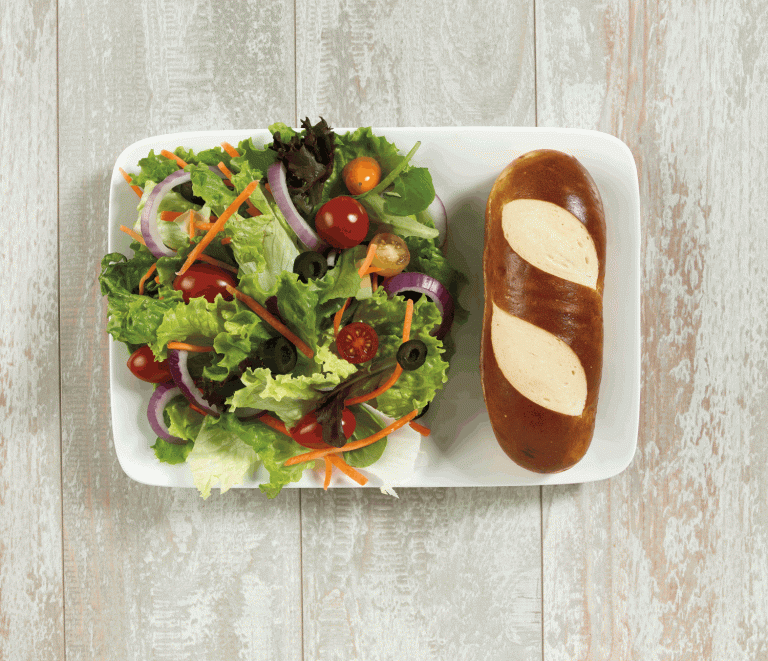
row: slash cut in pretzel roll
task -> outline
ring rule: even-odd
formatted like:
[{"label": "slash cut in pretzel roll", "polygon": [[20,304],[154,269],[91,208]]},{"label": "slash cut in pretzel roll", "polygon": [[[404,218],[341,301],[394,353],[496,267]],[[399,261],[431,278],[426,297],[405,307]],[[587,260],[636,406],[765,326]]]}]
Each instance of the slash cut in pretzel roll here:
[{"label": "slash cut in pretzel roll", "polygon": [[485,300],[481,349],[481,374],[485,400],[493,430],[501,447],[516,463],[532,471],[544,473],[563,471],[577,463],[585,455],[593,436],[602,365],[603,331],[602,301],[605,270],[606,229],[602,201],[593,179],[577,159],[556,150],[538,150],[522,155],[504,169],[493,186],[486,206],[484,256]]}]

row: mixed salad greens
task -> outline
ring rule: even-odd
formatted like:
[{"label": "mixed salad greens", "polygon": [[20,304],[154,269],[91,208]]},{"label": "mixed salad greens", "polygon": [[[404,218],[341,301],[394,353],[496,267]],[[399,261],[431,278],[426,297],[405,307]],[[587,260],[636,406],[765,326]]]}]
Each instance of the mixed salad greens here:
[{"label": "mixed salad greens", "polygon": [[180,146],[173,152],[149,153],[133,174],[122,173],[139,197],[137,221],[120,228],[133,237],[131,258],[117,252],[104,256],[99,281],[108,302],[108,333],[129,348],[128,369],[138,378],[156,384],[146,412],[157,439],[152,447],[159,461],[174,464],[186,462],[203,498],[217,485],[223,491],[252,477],[259,466],[265,467],[270,479],[259,486],[270,499],[309,469],[324,467],[326,489],[334,468],[363,484],[368,478],[358,469],[373,468],[386,449],[388,435],[408,423],[425,435],[428,431],[415,422],[447,379],[450,328],[462,275],[452,268],[441,249],[446,233],[445,209],[435,193],[429,170],[410,164],[418,144],[407,154],[366,127],[339,136],[322,119],[313,126],[307,118],[298,132],[281,123],[269,127],[274,140],[263,148],[248,138],[235,147],[226,143],[197,153]]}]

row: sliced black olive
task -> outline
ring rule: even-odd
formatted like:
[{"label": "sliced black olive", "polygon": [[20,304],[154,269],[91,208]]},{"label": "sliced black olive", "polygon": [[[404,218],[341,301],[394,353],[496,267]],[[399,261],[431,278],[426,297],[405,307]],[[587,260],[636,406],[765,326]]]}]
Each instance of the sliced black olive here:
[{"label": "sliced black olive", "polygon": [[409,371],[417,369],[425,363],[427,356],[427,347],[425,343],[420,340],[410,340],[401,344],[397,352],[396,357],[397,361],[404,371]]},{"label": "sliced black olive", "polygon": [[398,295],[402,297],[406,300],[412,300],[415,304],[422,296],[421,292],[412,291],[408,290],[405,290],[398,293]]},{"label": "sliced black olive", "polygon": [[428,411],[430,406],[430,402],[428,402],[425,406],[414,419],[415,420],[420,418],[424,416]]},{"label": "sliced black olive", "polygon": [[292,343],[282,336],[278,336],[270,339],[264,345],[262,353],[262,358],[265,366],[274,373],[279,374],[287,374],[291,372],[296,365],[297,359],[297,352],[296,348]]},{"label": "sliced black olive", "polygon": [[293,272],[298,274],[301,281],[306,283],[310,280],[322,278],[328,270],[327,259],[318,252],[308,251],[298,255],[294,262],[293,268]]},{"label": "sliced black olive", "polygon": [[191,181],[175,186],[173,190],[179,193],[182,197],[188,201],[201,206],[205,205],[205,200],[202,198],[194,195],[193,190],[193,185]]}]

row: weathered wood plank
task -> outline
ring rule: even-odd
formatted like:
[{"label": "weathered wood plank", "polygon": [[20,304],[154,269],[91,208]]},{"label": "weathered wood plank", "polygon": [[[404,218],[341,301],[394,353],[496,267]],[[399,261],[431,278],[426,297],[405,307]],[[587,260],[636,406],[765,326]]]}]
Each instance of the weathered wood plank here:
[{"label": "weathered wood plank", "polygon": [[539,123],[597,128],[618,134],[633,148],[640,174],[643,209],[643,395],[638,453],[627,472],[603,484],[544,489],[544,659],[768,659],[768,564],[768,506],[767,495],[768,379],[765,372],[768,343],[765,318],[767,232],[765,223],[768,125],[766,120],[768,59],[760,42],[768,23],[768,14],[760,3],[579,3],[564,11],[560,3],[539,2],[537,8]]},{"label": "weathered wood plank", "polygon": [[95,280],[106,248],[108,192],[113,162],[126,145],[149,135],[184,130],[260,127],[276,118],[294,119],[293,33],[273,26],[293,23],[293,4],[288,1],[211,3],[163,1],[131,5],[73,0],[60,5],[61,175],[61,315],[64,548],[67,659],[196,659],[200,658],[301,659],[300,521],[298,492],[288,491],[276,502],[267,502],[258,491],[237,490],[203,503],[195,491],[157,488],[134,483],[123,474],[116,459],[111,436],[105,306]]},{"label": "weathered wood plank", "polygon": [[[540,587],[540,491],[536,489],[401,489],[398,501],[371,490],[303,491],[302,518],[304,593],[304,643],[306,659],[481,659],[538,658],[541,653]],[[297,6],[297,116],[324,117],[334,126],[530,125],[534,123],[532,4],[525,2],[496,4],[493,19],[470,2],[398,2],[300,2]]]},{"label": "weathered wood plank", "polygon": [[0,198],[4,212],[0,221],[0,264],[3,270],[3,284],[0,290],[0,660],[61,659],[64,650],[63,619],[59,398],[57,194],[56,2],[5,2],[0,7]]}]

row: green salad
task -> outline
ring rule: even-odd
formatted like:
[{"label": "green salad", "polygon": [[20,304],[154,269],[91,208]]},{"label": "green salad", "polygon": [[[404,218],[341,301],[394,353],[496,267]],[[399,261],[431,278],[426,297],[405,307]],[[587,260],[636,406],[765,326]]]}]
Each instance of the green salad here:
[{"label": "green salad", "polygon": [[112,252],[103,257],[99,282],[108,302],[107,332],[129,349],[128,369],[138,379],[155,384],[147,405],[147,418],[157,438],[152,447],[159,462],[187,465],[203,498],[215,487],[226,490],[253,478],[260,466],[270,476],[259,488],[271,499],[287,484],[300,480],[305,470],[324,469],[326,489],[335,470],[364,485],[384,453],[391,433],[407,424],[427,435],[428,431],[416,422],[447,380],[451,324],[459,313],[456,301],[463,276],[450,265],[442,250],[447,228],[445,209],[435,192],[429,170],[411,164],[419,143],[405,153],[367,127],[338,135],[323,119],[313,125],[306,118],[298,131],[279,123],[269,127],[273,142],[261,147],[249,139],[196,152],[179,145],[174,152],[149,153],[125,179],[139,197],[136,216],[126,219],[121,229],[132,237],[132,256]]}]

